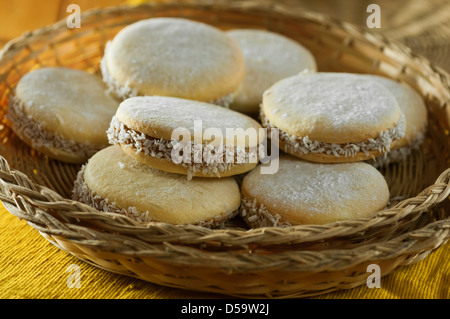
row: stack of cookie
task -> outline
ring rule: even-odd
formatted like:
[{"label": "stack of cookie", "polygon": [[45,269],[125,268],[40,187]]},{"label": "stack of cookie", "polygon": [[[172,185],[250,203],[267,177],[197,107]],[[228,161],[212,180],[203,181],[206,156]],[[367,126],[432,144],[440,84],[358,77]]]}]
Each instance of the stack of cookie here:
[{"label": "stack of cookie", "polygon": [[[36,149],[58,160],[83,164],[74,185],[73,199],[86,203],[100,210],[124,214],[140,222],[156,221],[177,224],[191,224],[213,227],[221,226],[239,213],[251,227],[319,224],[371,214],[385,207],[389,199],[389,189],[381,173],[375,168],[408,155],[408,150],[420,144],[426,124],[426,111],[420,96],[407,86],[378,76],[318,72],[314,56],[300,44],[279,34],[261,30],[220,30],[208,24],[180,18],[151,18],[124,27],[107,45],[100,66],[103,83],[94,75],[63,68],[44,68],[31,72],[22,78],[10,99],[9,116],[17,135]],[[270,154],[278,169],[269,174],[263,172],[266,147],[261,148],[269,136],[279,155]]]},{"label": "stack of cookie", "polygon": [[368,216],[386,207],[390,196],[387,183],[375,166],[384,165],[390,161],[399,160],[399,156],[391,157],[392,150],[404,155],[421,141],[427,122],[425,105],[419,95],[409,87],[378,76],[343,73],[314,72],[297,75],[280,80],[264,92],[260,112],[262,125],[270,130],[275,130],[280,148],[285,154],[280,159],[278,174],[264,175],[255,169],[245,177],[242,186],[243,202],[240,213],[251,227],[309,224],[322,224],[352,218]]},{"label": "stack of cookie", "polygon": [[106,88],[100,77],[87,72],[63,67],[47,67],[33,70],[22,77],[17,85],[10,94],[8,101],[7,119],[10,126],[18,137],[33,148],[52,158],[65,162],[77,164],[84,163],[94,154],[109,145],[105,132],[109,125],[111,118],[115,113],[119,104],[117,100],[105,93]]}]

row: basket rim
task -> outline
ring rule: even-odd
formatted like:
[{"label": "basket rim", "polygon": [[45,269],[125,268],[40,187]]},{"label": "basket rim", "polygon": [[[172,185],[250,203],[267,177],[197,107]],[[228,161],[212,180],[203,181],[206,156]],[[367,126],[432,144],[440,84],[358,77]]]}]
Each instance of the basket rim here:
[{"label": "basket rim", "polygon": [[[374,226],[381,226],[387,223],[392,223],[405,216],[404,212],[398,216],[397,211],[407,211],[409,215],[414,212],[414,208],[424,203],[430,208],[441,203],[450,196],[450,168],[441,173],[434,184],[426,188],[417,196],[399,202],[395,207],[379,211],[375,216],[334,222],[323,225],[303,225],[283,227],[265,227],[246,229],[217,229],[194,225],[180,225],[154,221],[142,224],[125,215],[112,212],[102,212],[86,204],[65,198],[52,189],[33,183],[26,174],[10,168],[6,159],[0,155],[0,200],[5,204],[18,206],[18,199],[25,205],[31,205],[41,210],[39,214],[50,214],[44,211],[48,209],[54,210],[53,204],[60,206],[56,214],[66,220],[65,225],[73,223],[77,227],[84,227],[79,225],[81,221],[87,222],[93,228],[96,224],[91,221],[100,221],[103,230],[125,235],[152,236],[155,243],[160,242],[171,243],[166,234],[176,234],[181,237],[186,244],[200,244],[207,241],[220,242],[224,244],[233,243],[234,239],[246,238],[245,245],[267,243],[267,239],[261,241],[263,237],[275,239],[278,245],[286,243],[279,240],[285,235],[295,233],[297,237],[288,239],[288,243],[304,243],[326,239],[326,230],[339,228],[341,233],[345,234],[346,229],[364,228],[365,223],[370,223]],[[16,216],[38,225],[43,220],[37,220],[33,215],[19,214],[12,212]],[[57,229],[48,229],[49,234]],[[172,241],[179,242],[179,238]],[[415,212],[421,212],[420,208]]]},{"label": "basket rim", "polygon": [[[450,175],[450,168],[441,173],[435,184],[431,185],[415,196],[401,201],[391,208],[379,211],[374,217],[360,218],[331,223],[324,225],[309,225],[291,226],[283,228],[270,227],[240,230],[231,230],[211,229],[200,226],[188,225],[174,225],[157,222],[151,222],[146,226],[141,226],[126,216],[109,213],[100,212],[84,204],[63,198],[53,191],[38,185],[32,185],[32,196],[36,196],[36,189],[45,194],[42,198],[41,206],[50,198],[60,203],[62,202],[78,211],[74,211],[67,216],[76,219],[83,219],[83,214],[88,213],[94,215],[107,226],[111,226],[113,230],[118,231],[118,225],[124,233],[135,234],[141,232],[149,232],[163,225],[168,232],[182,230],[195,236],[200,241],[209,238],[216,241],[221,239],[216,235],[221,233],[233,236],[249,237],[249,243],[258,242],[258,235],[272,233],[275,237],[285,232],[312,232],[318,234],[327,229],[336,227],[340,228],[344,235],[347,228],[355,230],[355,226],[368,221],[374,225],[381,225],[385,222],[391,222],[399,218],[404,218],[405,214],[398,215],[397,211],[420,212],[424,203],[430,207],[438,204],[446,199],[445,193],[449,186],[448,180]],[[380,34],[372,34],[352,24],[322,14],[304,11],[292,11],[292,7],[286,4],[268,2],[260,3],[253,1],[241,1],[235,2],[218,1],[213,4],[209,1],[199,1],[190,3],[179,3],[173,2],[155,3],[151,2],[136,5],[126,4],[105,8],[91,9],[81,13],[83,18],[106,14],[123,14],[123,10],[137,10],[141,8],[170,7],[202,8],[206,9],[211,8],[242,9],[241,5],[245,4],[245,10],[265,12],[269,10],[276,12],[321,22],[325,21],[329,25],[336,25],[354,35],[365,36],[372,44],[392,47],[407,55],[413,61],[417,61],[427,66],[443,85],[446,90],[443,92],[445,103],[450,104],[450,74],[423,57],[412,53],[410,48],[397,41],[388,39]],[[65,25],[65,20],[63,19],[55,23],[32,31],[26,32],[21,36],[10,41],[0,50],[0,62],[13,54],[15,50],[24,46],[35,37],[50,34],[60,27]],[[2,179],[10,173],[3,171],[1,175],[1,181],[4,185],[9,183]],[[1,158],[2,164],[7,171],[11,172],[5,159]],[[0,199],[12,203],[13,199],[2,195]],[[108,215],[114,223],[108,224],[104,219]],[[37,199],[32,199],[34,204],[38,203]],[[252,233],[256,237],[251,237]]]},{"label": "basket rim", "polygon": [[[203,249],[193,246],[162,241],[158,243],[146,242],[138,238],[131,237],[126,234],[104,233],[102,229],[87,228],[82,225],[64,223],[45,210],[40,210],[33,215],[17,207],[23,205],[27,211],[33,205],[39,204],[38,201],[30,201],[24,196],[18,194],[14,201],[10,200],[3,202],[4,206],[8,211],[40,232],[60,240],[68,240],[78,245],[124,258],[136,257],[141,258],[156,258],[174,265],[184,266],[188,265],[200,267],[206,267],[205,258],[211,258],[209,267],[226,268],[227,263],[235,261],[234,267],[237,271],[241,266],[245,270],[250,265],[251,271],[256,271],[271,267],[270,262],[276,263],[280,268],[283,263],[290,270],[319,272],[326,270],[332,265],[334,271],[376,260],[390,260],[406,255],[415,256],[425,252],[430,252],[450,240],[450,217],[429,223],[424,226],[396,236],[383,242],[377,242],[367,243],[353,248],[316,250],[312,249],[289,249],[272,252],[264,247],[243,247],[238,251],[230,254],[228,250]],[[447,183],[445,197],[450,196],[450,187]],[[0,181],[2,189],[5,184],[2,171]],[[261,255],[264,259],[264,265],[260,262]],[[0,193],[0,200],[4,200],[4,195]],[[329,264],[329,259],[333,259],[333,265]],[[26,190],[31,193],[29,189],[22,187],[22,191]],[[241,260],[241,255],[245,255],[245,260]],[[300,263],[292,263],[293,259]],[[19,171],[19,177],[24,177]],[[170,257],[176,255],[176,259]]]}]

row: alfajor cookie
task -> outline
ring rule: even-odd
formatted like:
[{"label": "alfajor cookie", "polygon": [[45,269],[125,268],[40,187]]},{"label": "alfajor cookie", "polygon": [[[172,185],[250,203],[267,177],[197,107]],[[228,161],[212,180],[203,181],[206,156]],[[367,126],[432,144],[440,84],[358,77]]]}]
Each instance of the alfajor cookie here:
[{"label": "alfajor cookie", "polygon": [[286,154],[279,157],[279,170],[274,174],[261,174],[261,169],[254,169],[245,176],[241,186],[242,196],[242,204],[240,212],[247,224],[253,228],[270,226],[279,227],[310,224],[319,225],[354,218],[367,217],[385,208],[389,200],[389,191],[387,183],[381,173],[371,165],[364,162],[327,164],[308,162]]},{"label": "alfajor cookie", "polygon": [[130,156],[145,164],[164,171],[192,176],[215,177],[222,177],[241,174],[253,169],[258,163],[258,143],[264,136],[264,131],[258,122],[243,114],[232,110],[208,103],[172,97],[151,96],[129,98],[121,103],[115,115],[107,132],[110,144],[118,144]]},{"label": "alfajor cookie", "polygon": [[207,24],[182,18],[167,18],[162,17],[142,20],[125,27],[107,45],[101,63],[101,69],[104,80],[114,94],[122,99],[136,96],[151,95],[170,96],[209,102],[227,106],[242,82],[245,72],[245,66],[244,59],[237,43],[220,30]]},{"label": "alfajor cookie", "polygon": [[73,191],[73,199],[87,204],[101,211],[123,214],[141,223],[153,222],[161,222],[184,225],[193,224],[208,227],[220,227],[225,222],[236,215],[240,204],[240,193],[238,185],[232,177],[220,179],[207,179],[195,178],[189,181],[181,175],[169,173],[152,168],[135,160],[126,154],[117,146],[110,146],[98,152],[82,167],[77,176]]},{"label": "alfajor cookie", "polygon": [[8,103],[7,118],[16,135],[33,148],[55,159],[71,163],[82,163],[99,150],[109,145],[105,132],[109,126],[112,117],[116,112],[119,102],[112,97],[105,93],[106,88],[100,77],[84,71],[60,67],[48,67],[34,70],[24,75],[11,93]]},{"label": "alfajor cookie", "polygon": [[264,92],[260,115],[263,126],[278,130],[280,149],[300,158],[316,162],[328,163],[360,161],[376,157],[389,152],[392,143],[404,137],[406,123],[405,118],[394,96],[385,88],[371,79],[357,74],[343,73],[306,73],[282,79]]},{"label": "alfajor cookie", "polygon": [[397,140],[392,143],[390,152],[382,156],[377,157],[373,162],[376,167],[380,167],[406,159],[411,153],[412,149],[418,149],[423,142],[428,123],[428,118],[427,109],[423,99],[419,93],[406,83],[401,83],[391,79],[375,75],[366,75],[366,76],[388,89],[396,99],[400,108],[405,116],[406,122],[405,136],[401,139]]},{"label": "alfajor cookie", "polygon": [[226,33],[237,42],[243,54],[245,62],[245,76],[242,84],[233,102],[230,106],[233,109],[248,114],[257,114],[264,91],[279,80],[299,73],[305,70],[316,71],[317,67],[315,59],[309,50],[299,43],[283,35],[269,31],[253,29],[233,29]]}]

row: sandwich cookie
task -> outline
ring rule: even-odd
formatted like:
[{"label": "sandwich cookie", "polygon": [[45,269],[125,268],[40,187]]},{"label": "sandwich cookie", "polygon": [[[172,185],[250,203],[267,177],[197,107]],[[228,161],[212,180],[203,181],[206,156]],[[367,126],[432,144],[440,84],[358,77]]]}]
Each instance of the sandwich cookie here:
[{"label": "sandwich cookie", "polygon": [[276,82],[282,79],[299,73],[306,70],[315,72],[317,68],[315,59],[311,52],[299,43],[280,34],[264,30],[248,29],[234,29],[226,33],[238,43],[244,56],[246,72],[243,82],[233,102],[230,107],[235,110],[248,114],[258,114],[263,92]]},{"label": "sandwich cookie", "polygon": [[354,218],[367,217],[385,208],[389,200],[389,191],[387,183],[379,171],[371,165],[365,162],[328,164],[308,162],[285,154],[279,157],[279,170],[274,174],[261,174],[261,170],[257,168],[253,170],[245,176],[241,186],[242,196],[241,215],[248,225],[254,228],[261,227],[281,227],[310,224],[324,224]]},{"label": "sandwich cookie", "polygon": [[391,92],[396,99],[400,108],[405,116],[406,122],[405,136],[402,138],[393,142],[391,146],[391,151],[384,156],[377,157],[374,161],[370,161],[377,167],[381,167],[404,160],[409,156],[414,149],[418,149],[423,142],[428,122],[428,118],[427,109],[423,99],[420,94],[407,84],[398,82],[391,79],[375,75],[365,75],[368,77],[383,86]]},{"label": "sandwich cookie", "polygon": [[258,162],[258,143],[264,136],[264,131],[258,122],[243,114],[232,110],[208,103],[172,97],[151,96],[129,98],[121,103],[112,121],[107,133],[110,144],[119,144],[125,153],[143,163],[164,171],[192,176],[213,177],[222,177],[242,174],[254,168]]},{"label": "sandwich cookie", "polygon": [[203,23],[181,18],[151,18],[134,23],[121,30],[107,45],[101,63],[101,69],[104,80],[114,94],[122,99],[137,96],[150,95],[170,96],[209,102],[225,106],[229,104],[242,81],[245,73],[245,65],[243,56],[236,42],[229,37],[222,31],[212,26]]},{"label": "sandwich cookie", "polygon": [[220,179],[207,179],[195,178],[189,181],[183,175],[173,174],[152,168],[135,160],[126,154],[117,146],[110,146],[95,154],[79,171],[73,190],[73,199],[89,205],[101,211],[119,213],[127,216],[141,223],[145,223],[153,221],[175,224],[193,224],[208,227],[220,227],[225,222],[236,215],[240,204],[240,194],[238,185],[232,177]]},{"label": "sandwich cookie", "polygon": [[281,80],[264,92],[261,108],[261,119],[263,126],[271,129],[278,128],[280,149],[300,158],[315,162],[330,163],[359,161],[377,157],[388,152],[392,143],[405,136],[406,119],[395,98],[388,90],[369,78],[357,74],[343,73],[305,73]]},{"label": "sandwich cookie", "polygon": [[10,121],[12,129],[18,137],[33,148],[57,160],[72,163],[83,163],[96,152],[109,145],[105,132],[108,128],[112,117],[118,108],[119,102],[105,92],[107,88],[98,76],[83,71],[61,67],[48,67],[34,70],[24,75],[19,81],[8,101],[7,119]]}]

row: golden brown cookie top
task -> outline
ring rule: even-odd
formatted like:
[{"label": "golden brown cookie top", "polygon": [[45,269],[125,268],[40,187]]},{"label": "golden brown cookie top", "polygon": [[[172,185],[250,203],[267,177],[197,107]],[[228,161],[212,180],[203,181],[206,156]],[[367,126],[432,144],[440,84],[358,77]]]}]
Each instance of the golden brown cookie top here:
[{"label": "golden brown cookie top", "polygon": [[112,203],[118,208],[127,209],[131,207],[137,211],[143,213],[148,211],[148,216],[151,220],[179,224],[193,224],[210,220],[222,215],[226,216],[237,210],[240,204],[240,194],[238,185],[234,178],[209,179],[195,178],[187,180],[185,175],[167,173],[150,167],[137,161],[123,152],[119,146],[110,146],[100,151],[89,160],[84,170],[84,181],[89,190],[95,195]]}]

